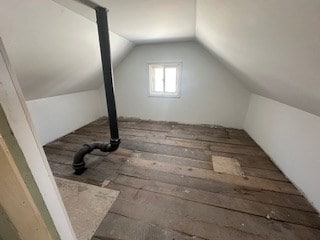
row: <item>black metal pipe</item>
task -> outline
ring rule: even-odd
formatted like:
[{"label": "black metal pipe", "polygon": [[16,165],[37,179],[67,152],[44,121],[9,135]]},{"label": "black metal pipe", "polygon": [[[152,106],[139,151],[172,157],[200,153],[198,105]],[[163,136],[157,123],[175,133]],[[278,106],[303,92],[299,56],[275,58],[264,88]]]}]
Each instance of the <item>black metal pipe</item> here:
[{"label": "black metal pipe", "polygon": [[108,114],[110,127],[111,139],[118,139],[119,137],[118,131],[117,116],[115,101],[113,83],[112,71],[111,62],[111,54],[110,56],[111,51],[110,46],[109,33],[107,15],[106,8],[98,7],[94,10],[96,10],[97,23],[99,36],[102,65],[104,76],[104,83],[105,87],[106,97],[108,108]]},{"label": "black metal pipe", "polygon": [[114,92],[113,86],[113,82],[111,62],[111,55],[109,33],[107,17],[107,12],[105,8],[99,7],[95,7],[96,14],[98,31],[103,72],[105,89],[107,104],[109,123],[111,139],[110,138],[110,143],[97,142],[86,144],[75,154],[73,163],[73,167],[76,175],[80,175],[86,170],[85,165],[84,158],[86,154],[91,153],[94,149],[98,149],[104,152],[111,152],[117,150],[121,142],[119,137],[116,108]]}]

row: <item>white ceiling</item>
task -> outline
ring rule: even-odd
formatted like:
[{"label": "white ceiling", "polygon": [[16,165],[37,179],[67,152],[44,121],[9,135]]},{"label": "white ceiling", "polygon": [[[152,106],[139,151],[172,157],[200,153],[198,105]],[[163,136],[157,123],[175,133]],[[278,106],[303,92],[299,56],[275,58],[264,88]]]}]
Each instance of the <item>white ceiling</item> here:
[{"label": "white ceiling", "polygon": [[[216,0],[93,0],[99,4],[109,9],[109,23],[111,31],[112,53],[114,63],[119,62],[135,43],[172,41],[195,38],[217,57],[253,92],[282,102],[320,116],[320,0],[230,0],[226,1]],[[96,88],[101,82],[101,72],[99,50],[96,31],[94,11],[80,4],[75,0],[53,0],[58,3],[47,0],[12,0],[1,3],[0,14],[0,32],[6,43],[20,81],[27,98],[31,99]]]},{"label": "white ceiling", "polygon": [[111,29],[120,35],[132,41],[137,42],[163,41],[182,39],[189,39],[195,36],[195,0],[133,0],[100,0],[110,11],[110,23]]},{"label": "white ceiling", "polygon": [[[99,5],[109,9],[108,19],[109,19],[110,30],[131,41],[136,43],[153,42],[193,39],[195,36],[195,32],[196,0],[91,0]],[[53,0],[95,22],[95,16],[94,12],[77,0]]]}]

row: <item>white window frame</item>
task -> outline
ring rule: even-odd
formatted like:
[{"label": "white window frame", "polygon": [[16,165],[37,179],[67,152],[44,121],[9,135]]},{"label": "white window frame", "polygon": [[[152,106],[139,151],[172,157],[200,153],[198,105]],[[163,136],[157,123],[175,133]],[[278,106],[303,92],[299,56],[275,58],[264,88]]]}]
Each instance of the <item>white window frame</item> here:
[{"label": "white window frame", "polygon": [[[149,96],[154,97],[170,97],[179,98],[180,96],[180,86],[182,71],[182,63],[180,62],[174,62],[172,63],[149,63]],[[164,92],[157,92],[153,91],[154,87],[154,78],[153,69],[157,67],[162,67],[164,70],[165,72],[165,68],[170,67],[175,67],[177,72],[176,85],[176,92],[172,93],[163,91]],[[164,80],[163,78],[164,84],[164,90],[165,88],[165,73],[164,76]]]}]

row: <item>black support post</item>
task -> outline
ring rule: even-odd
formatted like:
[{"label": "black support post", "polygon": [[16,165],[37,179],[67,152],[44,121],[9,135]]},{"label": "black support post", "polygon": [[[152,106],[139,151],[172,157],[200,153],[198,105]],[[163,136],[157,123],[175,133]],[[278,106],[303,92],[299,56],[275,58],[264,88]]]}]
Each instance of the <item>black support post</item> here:
[{"label": "black support post", "polygon": [[99,38],[102,64],[104,80],[105,90],[107,102],[111,137],[113,139],[119,139],[117,120],[117,114],[116,109],[114,92],[113,83],[112,69],[111,60],[111,54],[109,32],[107,16],[107,12],[105,8],[98,7],[94,10],[96,10],[97,23]]}]

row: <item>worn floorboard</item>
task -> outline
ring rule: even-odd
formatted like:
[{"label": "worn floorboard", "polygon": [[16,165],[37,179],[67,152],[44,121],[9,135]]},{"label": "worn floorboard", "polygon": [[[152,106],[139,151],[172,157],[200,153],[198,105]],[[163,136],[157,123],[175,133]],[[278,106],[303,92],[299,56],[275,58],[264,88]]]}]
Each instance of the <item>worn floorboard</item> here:
[{"label": "worn floorboard", "polygon": [[[108,188],[121,192],[95,234],[94,240],[128,239],[132,240],[149,239],[169,240],[176,239],[320,239],[320,220],[319,215],[252,139],[242,130],[204,125],[191,125],[168,122],[157,122],[132,119],[120,119],[119,125],[122,142],[120,148],[114,153],[104,153],[96,151],[86,156],[87,170],[80,176],[74,175],[71,165],[74,154],[83,144],[93,141],[108,141],[109,135],[107,120],[102,118],[72,133],[44,146],[53,174],[65,178],[97,185],[101,185],[104,180],[110,180]],[[244,176],[213,172],[212,156],[218,156],[235,158],[239,164]]]}]

